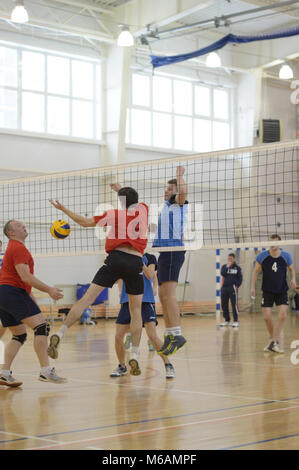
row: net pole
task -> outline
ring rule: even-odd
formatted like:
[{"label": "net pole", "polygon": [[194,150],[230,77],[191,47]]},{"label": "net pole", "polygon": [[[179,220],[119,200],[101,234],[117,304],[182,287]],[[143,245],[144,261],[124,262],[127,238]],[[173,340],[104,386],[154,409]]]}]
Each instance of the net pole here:
[{"label": "net pole", "polygon": [[220,316],[221,312],[220,311],[221,301],[220,297],[221,281],[220,262],[220,249],[216,249],[216,324],[218,325],[220,322]]}]

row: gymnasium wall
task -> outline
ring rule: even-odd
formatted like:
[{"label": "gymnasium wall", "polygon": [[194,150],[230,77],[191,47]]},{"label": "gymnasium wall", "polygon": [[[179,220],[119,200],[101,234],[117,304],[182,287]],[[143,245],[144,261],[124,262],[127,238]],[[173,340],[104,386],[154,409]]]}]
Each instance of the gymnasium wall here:
[{"label": "gymnasium wall", "polygon": [[30,172],[44,173],[64,171],[69,171],[78,169],[91,168],[99,166],[101,155],[101,148],[99,145],[77,142],[72,142],[65,140],[57,140],[45,137],[41,138],[37,136],[25,136],[0,132],[0,141],[1,145],[0,160],[0,168],[7,168],[19,170],[20,168]]},{"label": "gymnasium wall", "polygon": [[[24,174],[45,173],[56,171],[67,171],[79,169],[96,167],[102,164],[103,147],[97,144],[78,142],[73,142],[61,139],[42,138],[32,135],[18,135],[0,131],[0,168],[10,168],[10,178],[15,168],[15,176],[21,176],[19,171],[24,170]],[[253,145],[253,122],[257,105],[256,100],[256,77],[250,74],[240,74],[233,72],[233,79],[215,76],[214,81],[220,84],[232,85],[235,81],[233,118],[234,122],[234,139],[233,146],[242,146]],[[36,258],[36,275],[50,284],[70,284],[90,282],[102,261],[102,256],[86,256],[82,257]],[[188,293],[190,301],[215,301],[215,251],[202,251],[191,254],[188,274],[188,255],[181,273],[180,282],[184,283],[186,279],[191,283]],[[280,87],[267,80],[263,82],[261,110],[262,117],[277,118],[282,119],[284,131],[283,139],[295,138],[295,111],[289,100],[290,90],[286,87]],[[127,146],[125,157],[126,162],[143,161],[177,156],[177,152],[156,151],[151,149]],[[209,80],[205,71],[186,68],[183,72],[201,81]],[[83,55],[83,48],[57,43],[54,48]],[[25,38],[9,34],[5,40],[18,40],[33,45],[34,38]],[[36,44],[40,47],[54,47],[50,41],[37,39]],[[299,254],[297,249],[295,259],[297,271],[299,270]],[[188,40],[184,45],[187,51],[192,50],[191,45]],[[86,55],[95,56],[95,52],[86,48]],[[227,253],[223,251],[221,262],[225,262]],[[117,294],[114,290],[113,301],[117,303]],[[172,40],[172,48],[174,53],[177,46]],[[173,72],[180,74],[177,65]],[[5,173],[0,171],[0,178]],[[228,54],[224,50],[220,54]],[[194,49],[199,45],[194,43]]]},{"label": "gymnasium wall", "polygon": [[296,106],[291,103],[290,99],[292,91],[289,82],[285,83],[281,81],[268,79],[264,79],[262,85],[261,117],[264,119],[282,119],[282,140],[296,139]]}]

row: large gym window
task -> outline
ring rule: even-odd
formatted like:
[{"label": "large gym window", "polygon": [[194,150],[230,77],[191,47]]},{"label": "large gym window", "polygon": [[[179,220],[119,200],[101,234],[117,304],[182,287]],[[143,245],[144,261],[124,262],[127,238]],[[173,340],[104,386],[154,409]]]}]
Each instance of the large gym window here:
[{"label": "large gym window", "polygon": [[204,84],[200,85],[194,81],[166,76],[159,75],[151,76],[138,73],[132,73],[131,88],[127,122],[126,144],[141,145],[160,148],[188,151],[203,152],[228,148],[231,146],[230,105],[230,91],[226,89]]},{"label": "large gym window", "polygon": [[101,104],[102,100],[101,85],[101,65],[99,61],[60,54],[53,52],[26,48],[21,46],[0,45],[0,128],[61,136],[95,140],[100,140],[102,136],[101,125]]}]

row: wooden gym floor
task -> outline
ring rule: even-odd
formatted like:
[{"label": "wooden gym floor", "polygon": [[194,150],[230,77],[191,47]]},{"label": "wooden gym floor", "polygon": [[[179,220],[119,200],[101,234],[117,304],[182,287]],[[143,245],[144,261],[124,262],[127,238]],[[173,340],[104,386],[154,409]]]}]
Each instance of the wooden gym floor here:
[{"label": "wooden gym floor", "polygon": [[[158,355],[148,352],[144,335],[141,354],[142,376],[136,377],[109,378],[109,373],[117,364],[114,352],[114,320],[100,320],[97,326],[74,326],[65,338],[56,367],[60,374],[68,378],[68,384],[58,385],[37,381],[38,364],[33,352],[31,333],[14,366],[14,375],[24,381],[22,389],[8,389],[0,386],[0,450],[9,449],[181,449],[299,449],[299,366],[292,365],[290,343],[299,338],[299,316],[290,313],[286,325],[284,339],[285,355],[278,355],[262,352],[268,337],[260,314],[240,315],[240,331],[229,328],[216,331],[214,317],[185,317],[183,321],[184,333],[188,340],[187,345],[171,358],[176,370],[176,379],[166,381],[164,374],[164,367]],[[163,320],[160,320],[159,331],[162,335]],[[9,337],[7,332],[3,338],[5,343]]]}]

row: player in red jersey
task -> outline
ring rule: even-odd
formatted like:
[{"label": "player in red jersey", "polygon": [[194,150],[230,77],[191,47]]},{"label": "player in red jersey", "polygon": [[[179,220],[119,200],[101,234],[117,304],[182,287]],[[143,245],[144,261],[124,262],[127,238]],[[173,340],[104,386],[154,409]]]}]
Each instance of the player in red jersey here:
[{"label": "player in red jersey", "polygon": [[0,372],[0,385],[15,387],[22,385],[22,382],[18,381],[12,376],[11,365],[27,337],[26,326],[34,330],[34,348],[39,360],[41,369],[40,371],[39,380],[48,382],[61,383],[67,381],[57,375],[54,368],[50,366],[47,351],[48,344],[47,339],[49,329],[45,318],[41,312],[31,292],[32,287],[49,294],[52,299],[57,300],[63,297],[62,291],[44,283],[34,276],[34,261],[25,244],[28,233],[25,226],[21,221],[9,220],[4,227],[4,234],[10,239],[2,263],[0,275],[0,319],[3,326],[8,328],[13,335],[11,339],[6,345],[4,355],[4,363]]},{"label": "player in red jersey", "polygon": [[58,333],[51,336],[48,353],[51,358],[58,358],[58,346],[67,330],[79,319],[83,311],[92,304],[100,293],[106,288],[111,288],[118,279],[122,279],[125,283],[129,299],[131,318],[130,328],[132,337],[132,351],[129,363],[132,375],[137,375],[141,373],[138,361],[139,347],[142,330],[141,306],[144,288],[143,279],[143,264],[142,259],[147,243],[148,207],[143,203],[138,203],[138,194],[133,188],[125,187],[117,192],[121,202],[121,210],[110,209],[99,216],[88,218],[74,213],[65,207],[58,201],[50,200],[52,205],[63,212],[82,227],[110,226],[110,230],[106,239],[105,249],[108,254],[103,265],[96,274],[89,288],[83,297],[73,306]]}]

